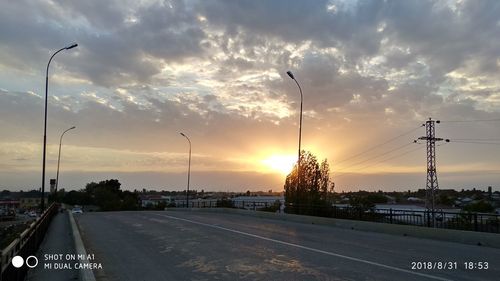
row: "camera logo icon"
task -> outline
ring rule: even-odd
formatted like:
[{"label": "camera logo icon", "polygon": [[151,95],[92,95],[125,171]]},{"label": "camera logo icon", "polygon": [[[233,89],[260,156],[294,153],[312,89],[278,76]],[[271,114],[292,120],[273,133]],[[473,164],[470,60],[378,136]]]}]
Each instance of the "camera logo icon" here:
[{"label": "camera logo icon", "polygon": [[35,256],[31,255],[33,256],[28,256],[25,261],[22,256],[17,256],[13,257],[11,262],[14,267],[17,268],[21,268],[25,262],[29,268],[33,268],[37,266],[38,264],[38,260]]}]

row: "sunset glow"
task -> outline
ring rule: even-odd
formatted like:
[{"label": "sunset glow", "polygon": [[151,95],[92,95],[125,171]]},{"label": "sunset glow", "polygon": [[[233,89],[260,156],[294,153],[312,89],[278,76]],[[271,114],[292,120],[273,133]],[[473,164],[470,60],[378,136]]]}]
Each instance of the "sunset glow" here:
[{"label": "sunset glow", "polygon": [[[154,1],[122,1],[101,6],[101,1],[40,1],[3,1],[0,10],[0,24],[5,27],[0,44],[0,173],[3,188],[17,189],[41,187],[46,69],[50,57],[55,51],[75,41],[79,47],[61,52],[53,59],[49,73],[46,145],[46,183],[56,175],[61,132],[72,126],[78,128],[66,135],[62,144],[61,181],[67,190],[81,189],[90,181],[119,178],[125,189],[182,189],[186,186],[189,146],[178,132],[186,132],[192,141],[191,186],[206,190],[282,190],[285,178],[296,162],[300,127],[301,149],[312,153],[320,162],[327,158],[337,189],[403,190],[424,188],[426,184],[426,143],[412,143],[427,134],[422,123],[431,118],[442,121],[436,125],[436,138],[451,139],[451,143],[439,143],[436,150],[440,188],[499,187],[500,159],[500,46],[498,17],[480,15],[494,15],[500,4],[471,1],[242,1]],[[16,16],[29,11],[28,17]],[[303,118],[300,123],[301,97]],[[293,72],[294,82],[286,71]]]},{"label": "sunset glow", "polygon": [[297,160],[297,156],[287,155],[273,155],[266,159],[262,160],[262,162],[267,168],[280,173],[284,175],[288,175],[291,171],[293,167]]}]

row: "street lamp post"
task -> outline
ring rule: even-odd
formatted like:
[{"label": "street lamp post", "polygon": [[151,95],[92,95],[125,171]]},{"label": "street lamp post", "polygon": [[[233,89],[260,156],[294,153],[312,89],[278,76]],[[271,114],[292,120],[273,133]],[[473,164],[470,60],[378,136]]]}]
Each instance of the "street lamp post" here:
[{"label": "street lamp post", "polygon": [[45,96],[45,100],[44,121],[44,129],[43,150],[43,154],[42,175],[42,179],[41,202],[41,212],[43,213],[45,206],[44,202],[45,180],[46,155],[46,142],[47,120],[47,115],[48,93],[48,77],[49,67],[51,62],[55,55],[64,50],[68,50],[74,48],[78,46],[79,45],[75,43],[71,45],[60,49],[51,56],[48,62],[46,70]]},{"label": "street lamp post", "polygon": [[191,142],[189,138],[183,133],[181,131],[180,135],[181,135],[187,139],[189,143],[189,153],[188,170],[187,184],[186,201],[186,207],[189,208],[189,193],[190,177],[190,173],[191,155]]},{"label": "street lamp post", "polygon": [[61,134],[60,141],[58,156],[57,168],[56,179],[56,185],[55,189],[56,193],[58,191],[59,177],[59,173],[60,161],[61,153],[62,139],[65,133],[68,132],[68,131],[76,128],[77,127],[73,126],[72,127],[66,130]]},{"label": "street lamp post", "polygon": [[287,75],[292,79],[294,80],[298,87],[300,92],[300,115],[299,128],[298,147],[298,154],[297,173],[297,189],[299,189],[300,183],[300,170],[301,150],[301,136],[302,118],[303,98],[302,90],[299,83],[298,82],[291,71],[287,71]]}]

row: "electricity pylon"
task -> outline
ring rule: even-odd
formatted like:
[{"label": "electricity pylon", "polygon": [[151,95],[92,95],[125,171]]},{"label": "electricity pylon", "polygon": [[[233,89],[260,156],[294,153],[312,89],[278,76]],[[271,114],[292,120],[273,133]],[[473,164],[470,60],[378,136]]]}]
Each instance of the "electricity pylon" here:
[{"label": "electricity pylon", "polygon": [[426,194],[426,199],[425,204],[426,208],[432,215],[432,226],[435,227],[435,194],[439,187],[438,182],[436,167],[436,142],[445,140],[443,141],[449,142],[449,139],[437,138],[435,136],[435,125],[441,122],[438,120],[433,120],[431,118],[425,123],[426,131],[426,136],[418,138],[420,140],[425,140],[427,143],[427,171]]}]

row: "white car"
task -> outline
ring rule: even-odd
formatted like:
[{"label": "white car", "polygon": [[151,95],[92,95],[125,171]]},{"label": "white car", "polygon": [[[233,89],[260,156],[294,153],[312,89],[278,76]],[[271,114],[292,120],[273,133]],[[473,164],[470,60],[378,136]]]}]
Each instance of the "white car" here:
[{"label": "white car", "polygon": [[38,217],[38,215],[35,211],[31,211],[27,214],[29,217],[33,217],[34,218]]},{"label": "white car", "polygon": [[71,212],[74,214],[82,214],[83,212],[83,210],[79,207],[74,207]]}]

